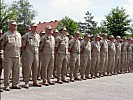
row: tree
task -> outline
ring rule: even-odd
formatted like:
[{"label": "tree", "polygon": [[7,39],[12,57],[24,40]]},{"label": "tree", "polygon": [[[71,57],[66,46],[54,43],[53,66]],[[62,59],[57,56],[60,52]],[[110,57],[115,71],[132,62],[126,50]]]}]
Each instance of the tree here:
[{"label": "tree", "polygon": [[101,34],[102,33],[108,33],[107,27],[103,24],[103,22],[100,24],[101,25],[96,28],[97,33]]},{"label": "tree", "polygon": [[12,7],[10,7],[18,11],[19,13],[17,17],[17,23],[19,24],[18,27],[18,31],[22,34],[26,33],[25,32],[25,30],[26,26],[31,24],[33,19],[34,19],[37,13],[34,9],[33,11],[32,4],[31,6],[30,2],[27,1],[29,0],[18,0],[20,1],[15,1],[12,3]]},{"label": "tree", "polygon": [[133,24],[131,24],[130,30],[133,35]]},{"label": "tree", "polygon": [[80,22],[78,23],[81,31],[84,33],[94,34],[98,32],[97,29],[97,22],[92,19],[94,19],[94,15],[93,17],[92,15],[88,10],[85,14],[87,15],[83,18],[85,18],[85,22]]},{"label": "tree", "polygon": [[66,16],[67,17],[63,18],[57,27],[59,29],[61,29],[61,27],[66,27],[66,29],[67,29],[69,34],[72,35],[73,35],[73,34],[75,30],[79,30],[78,23],[76,22],[72,19]]},{"label": "tree", "polygon": [[127,33],[129,33],[125,35],[128,37],[132,37],[133,39],[133,24],[131,24],[130,29]]},{"label": "tree", "polygon": [[105,27],[106,26],[108,30],[110,35],[114,35],[116,38],[117,35],[121,36],[125,36],[126,34],[124,33],[130,29],[129,24],[130,26],[131,19],[127,18],[130,16],[126,14],[125,9],[121,8],[120,10],[117,6],[116,8],[112,9],[108,15],[106,16],[106,20],[104,22]]},{"label": "tree", "polygon": [[8,7],[6,3],[3,2],[5,1],[1,1],[0,6],[0,29],[2,29],[4,33],[5,32],[8,30],[8,24],[9,20],[17,20],[18,11],[17,10],[10,7],[11,6]]}]

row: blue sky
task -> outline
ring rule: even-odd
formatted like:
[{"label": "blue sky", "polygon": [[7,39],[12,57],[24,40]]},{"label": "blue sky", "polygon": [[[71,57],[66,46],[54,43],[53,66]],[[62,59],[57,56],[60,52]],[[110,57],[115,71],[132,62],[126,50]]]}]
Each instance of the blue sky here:
[{"label": "blue sky", "polygon": [[[43,22],[58,20],[62,19],[63,17],[68,16],[76,21],[84,21],[85,12],[88,11],[90,11],[94,16],[94,20],[100,23],[101,21],[105,19],[105,15],[107,15],[111,9],[117,7],[117,6],[122,7],[124,7],[126,10],[127,14],[129,14],[131,19],[133,19],[133,0],[29,0],[29,2],[33,5],[33,9],[34,9],[38,12],[38,16],[36,16],[35,21],[38,22],[40,21]],[[10,3],[15,0],[5,0],[6,3],[10,4]]]}]

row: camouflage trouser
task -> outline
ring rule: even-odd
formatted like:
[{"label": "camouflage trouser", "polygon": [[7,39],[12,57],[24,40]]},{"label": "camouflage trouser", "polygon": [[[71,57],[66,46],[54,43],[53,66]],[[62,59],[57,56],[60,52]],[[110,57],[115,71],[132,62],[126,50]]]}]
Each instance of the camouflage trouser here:
[{"label": "camouflage trouser", "polygon": [[127,54],[125,53],[124,52],[121,56],[121,66],[120,71],[122,72],[126,71],[127,67],[126,69],[127,65]]},{"label": "camouflage trouser", "polygon": [[100,60],[100,56],[92,56],[91,63],[91,74],[96,75],[99,71],[99,66]]},{"label": "camouflage trouser", "polygon": [[57,62],[57,68],[56,66],[57,74],[57,78],[60,79],[61,79],[62,76],[62,79],[65,79],[66,75],[67,67],[68,59],[66,54],[57,54],[57,60],[56,58]]},{"label": "camouflage trouser", "polygon": [[4,60],[3,65],[4,63],[4,85],[5,87],[9,86],[9,77],[12,70],[12,85],[13,87],[17,85],[19,82],[20,68],[19,63],[20,65],[20,58],[18,57],[10,57],[6,58],[5,56]]},{"label": "camouflage trouser", "polygon": [[132,55],[128,55],[128,59],[127,57],[128,61],[127,59],[128,63],[127,65],[127,69],[129,72],[132,68],[133,67],[132,62]]},{"label": "camouflage trouser", "polygon": [[91,55],[89,55],[87,65],[85,73],[85,76],[88,77],[91,72]]},{"label": "camouflage trouser", "polygon": [[38,76],[37,74],[38,77],[41,76],[41,72],[42,74],[41,69],[41,65],[42,67],[41,62],[41,53],[39,53],[39,59],[38,72]]},{"label": "camouflage trouser", "polygon": [[115,55],[109,55],[108,58],[108,64],[107,73],[109,74],[110,73],[114,73],[115,60]]},{"label": "camouflage trouser", "polygon": [[104,55],[100,55],[100,64],[99,68],[100,74],[105,74],[103,73],[107,72],[107,70],[108,58],[106,54]]},{"label": "camouflage trouser", "polygon": [[57,61],[57,54],[54,54],[54,66],[53,71],[53,75],[56,76],[57,72],[57,64],[58,66]]},{"label": "camouflage trouser", "polygon": [[69,66],[70,62],[70,54],[66,55],[68,56],[67,59],[68,57],[67,69],[66,74],[69,74],[70,72],[70,64]]},{"label": "camouflage trouser", "polygon": [[73,75],[76,79],[78,77],[78,73],[80,68],[80,55],[76,53],[72,53],[71,55],[70,53],[70,64],[69,62],[70,68],[70,79],[74,78],[73,77]]},{"label": "camouflage trouser", "polygon": [[107,72],[108,62],[108,53],[106,53],[105,57],[105,61],[103,69],[104,68],[103,72],[105,72],[103,73]]},{"label": "camouflage trouser", "polygon": [[[27,85],[29,82],[30,76],[32,71],[32,79],[35,84],[37,81],[38,70],[39,60],[38,54],[34,54],[36,55],[25,55],[24,60],[24,80]],[[28,52],[27,51],[27,53],[28,53]]]},{"label": "camouflage trouser", "polygon": [[42,74],[42,78],[45,83],[46,80],[50,81],[50,79],[53,73],[54,63],[54,55],[42,54],[41,63],[42,64],[41,68]]},{"label": "camouflage trouser", "polygon": [[119,73],[120,72],[121,60],[122,59],[118,56],[116,56],[115,59],[115,69],[114,67],[115,74],[116,72]]},{"label": "camouflage trouser", "polygon": [[89,75],[90,69],[90,65],[91,57],[87,55],[81,54],[80,61],[80,73],[83,78],[85,74],[85,76],[88,76]]}]

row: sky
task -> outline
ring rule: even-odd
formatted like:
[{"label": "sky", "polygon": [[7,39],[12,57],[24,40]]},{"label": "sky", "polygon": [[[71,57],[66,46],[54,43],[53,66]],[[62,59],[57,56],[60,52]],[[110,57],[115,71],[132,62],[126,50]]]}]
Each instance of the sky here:
[{"label": "sky", "polygon": [[[68,16],[74,20],[78,22],[80,21],[84,22],[85,13],[88,11],[91,12],[94,17],[94,20],[98,22],[100,24],[103,19],[104,21],[106,15],[110,12],[112,8],[120,7],[124,7],[126,9],[126,13],[129,14],[131,19],[133,19],[133,0],[27,0],[33,5],[33,9],[37,11],[38,12],[36,17],[34,21],[37,22],[42,21],[40,22],[45,22],[57,20],[60,20],[66,16]],[[10,5],[14,0],[5,0],[6,3]]]}]

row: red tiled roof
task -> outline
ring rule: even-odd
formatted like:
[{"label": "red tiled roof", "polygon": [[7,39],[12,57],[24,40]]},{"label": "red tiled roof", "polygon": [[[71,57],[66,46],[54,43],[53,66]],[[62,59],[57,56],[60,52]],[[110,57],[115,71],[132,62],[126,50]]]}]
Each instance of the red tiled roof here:
[{"label": "red tiled roof", "polygon": [[58,24],[61,22],[57,20],[54,20],[56,21],[46,22],[38,24],[37,29],[38,34],[39,33],[44,30],[45,30],[46,25],[47,26],[51,26],[53,30],[54,29],[58,26]]}]

